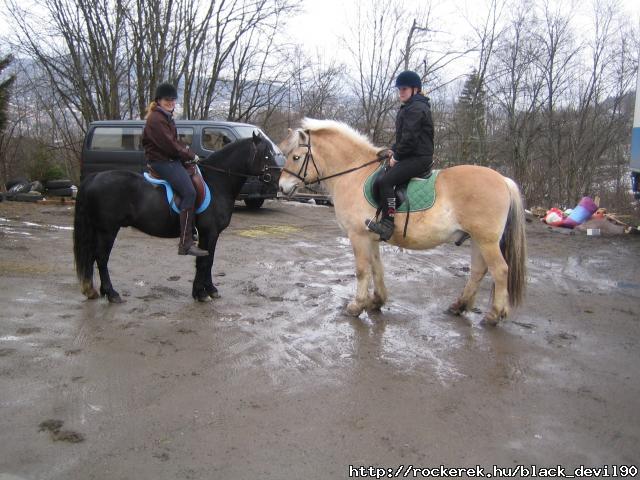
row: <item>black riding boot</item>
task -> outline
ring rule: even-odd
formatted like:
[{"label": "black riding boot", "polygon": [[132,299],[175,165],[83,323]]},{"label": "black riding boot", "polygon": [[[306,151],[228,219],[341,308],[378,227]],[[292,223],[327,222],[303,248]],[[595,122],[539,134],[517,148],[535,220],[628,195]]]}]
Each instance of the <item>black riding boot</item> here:
[{"label": "black riding boot", "polygon": [[365,220],[365,224],[369,230],[379,235],[381,241],[388,241],[393,234],[395,226],[394,224],[395,206],[395,198],[386,198],[387,208],[383,210],[382,218],[380,222],[369,219]]},{"label": "black riding boot", "polygon": [[193,229],[194,209],[188,209],[180,211],[180,240],[178,254],[181,255],[206,256],[210,254],[206,251],[201,249],[193,243]]}]

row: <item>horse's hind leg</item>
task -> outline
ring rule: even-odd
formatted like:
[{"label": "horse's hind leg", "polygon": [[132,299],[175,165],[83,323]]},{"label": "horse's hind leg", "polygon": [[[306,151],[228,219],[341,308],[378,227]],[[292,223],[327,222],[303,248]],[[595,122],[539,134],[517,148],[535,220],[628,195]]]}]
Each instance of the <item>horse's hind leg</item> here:
[{"label": "horse's hind leg", "polygon": [[113,288],[107,266],[110,254],[118,232],[118,230],[113,231],[101,231],[97,233],[96,260],[99,272],[101,284],[100,289],[100,294],[107,297],[108,301],[111,303],[122,303],[123,301],[117,291]]},{"label": "horse's hind leg", "polygon": [[489,271],[494,281],[492,305],[491,309],[485,316],[483,321],[490,325],[496,325],[500,320],[508,315],[509,311],[508,280],[508,266],[503,256],[498,242],[479,245],[480,249]]},{"label": "horse's hind leg", "polygon": [[487,271],[487,265],[482,255],[479,247],[477,243],[473,240],[471,251],[471,260],[470,275],[462,294],[448,309],[449,312],[456,315],[460,315],[465,311],[472,309],[474,304],[477,291],[480,283],[484,277]]},{"label": "horse's hind leg", "polygon": [[357,286],[356,291],[356,296],[354,300],[348,304],[347,311],[350,315],[359,316],[362,311],[369,306],[368,289],[371,277],[371,241],[367,235],[357,234],[351,234],[350,238],[355,257]]}]

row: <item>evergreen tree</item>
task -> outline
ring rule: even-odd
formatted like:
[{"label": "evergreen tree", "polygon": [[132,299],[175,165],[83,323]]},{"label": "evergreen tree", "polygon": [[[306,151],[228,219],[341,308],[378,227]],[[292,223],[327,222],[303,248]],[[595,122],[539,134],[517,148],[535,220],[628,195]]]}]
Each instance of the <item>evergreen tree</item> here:
[{"label": "evergreen tree", "polygon": [[[11,86],[15,80],[15,75],[11,75],[9,78],[2,82],[0,82],[0,132],[4,130],[7,120],[6,111],[8,104],[9,95],[9,91]],[[13,59],[12,55],[8,55],[8,56],[0,60],[0,76],[3,70],[10,64]]]},{"label": "evergreen tree", "polygon": [[486,164],[486,95],[483,84],[478,75],[477,71],[474,69],[467,77],[462,91],[458,99],[456,114],[460,138],[461,161],[465,163]]}]

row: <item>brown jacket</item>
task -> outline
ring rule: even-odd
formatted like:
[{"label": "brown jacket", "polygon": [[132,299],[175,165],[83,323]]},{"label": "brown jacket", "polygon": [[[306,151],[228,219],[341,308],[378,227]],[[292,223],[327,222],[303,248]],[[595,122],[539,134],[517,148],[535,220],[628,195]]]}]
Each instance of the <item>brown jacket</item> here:
[{"label": "brown jacket", "polygon": [[146,119],[146,123],[142,135],[142,144],[144,148],[146,161],[166,161],[178,159],[185,161],[192,160],[196,155],[184,145],[178,141],[177,132],[174,120],[159,108],[155,107]]}]

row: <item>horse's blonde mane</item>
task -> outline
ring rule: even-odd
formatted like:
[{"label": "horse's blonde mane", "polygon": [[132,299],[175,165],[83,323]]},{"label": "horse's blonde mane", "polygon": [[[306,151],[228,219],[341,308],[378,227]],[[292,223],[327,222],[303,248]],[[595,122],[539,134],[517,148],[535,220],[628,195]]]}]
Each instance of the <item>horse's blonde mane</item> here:
[{"label": "horse's blonde mane", "polygon": [[345,123],[333,120],[323,120],[308,118],[304,118],[301,125],[303,129],[313,132],[315,131],[326,130],[334,131],[348,137],[357,143],[364,143],[368,147],[374,149],[376,148],[371,142],[367,136],[357,131],[353,128]]}]

